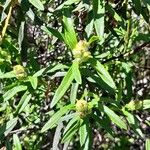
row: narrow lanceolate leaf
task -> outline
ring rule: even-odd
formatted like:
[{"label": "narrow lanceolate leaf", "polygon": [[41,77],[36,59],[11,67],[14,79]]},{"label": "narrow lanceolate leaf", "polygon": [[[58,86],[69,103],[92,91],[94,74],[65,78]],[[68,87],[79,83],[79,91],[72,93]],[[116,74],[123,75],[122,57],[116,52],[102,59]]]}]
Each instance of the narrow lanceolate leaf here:
[{"label": "narrow lanceolate leaf", "polygon": [[92,131],[89,120],[86,120],[83,126],[81,126],[79,130],[80,138],[80,144],[83,150],[91,150],[92,148],[92,141],[93,143],[92,135]]},{"label": "narrow lanceolate leaf", "polygon": [[58,38],[59,40],[64,41],[62,33],[61,34],[58,30],[48,27],[43,26],[40,28],[44,31],[50,36],[52,35]]},{"label": "narrow lanceolate leaf", "polygon": [[79,0],[68,0],[66,1],[62,4],[58,6],[55,10],[59,10],[63,8],[64,6],[68,6],[73,4],[74,3],[81,1]]},{"label": "narrow lanceolate leaf", "polygon": [[104,33],[104,19],[105,7],[104,0],[93,0],[93,7],[94,19],[94,23],[96,32],[99,37],[102,37]]},{"label": "narrow lanceolate leaf", "polygon": [[144,138],[144,136],[140,128],[138,127],[140,127],[138,119],[132,114],[127,111],[124,109],[123,108],[123,112],[126,116],[127,120],[129,123],[132,129],[136,132],[143,138]]},{"label": "narrow lanceolate leaf", "polygon": [[72,124],[76,124],[76,123],[79,119],[79,117],[77,115],[73,117],[69,122],[66,127],[64,131],[64,136],[68,130],[74,125]]},{"label": "narrow lanceolate leaf", "polygon": [[18,39],[18,43],[20,51],[21,51],[22,47],[21,49],[22,46],[22,44],[24,37],[24,33],[25,21],[22,21],[19,29]]},{"label": "narrow lanceolate leaf", "polygon": [[43,74],[46,69],[47,68],[43,68],[41,69],[34,74],[33,77],[38,77],[42,75],[43,75]]},{"label": "narrow lanceolate leaf", "polygon": [[112,78],[108,72],[102,64],[97,60],[92,58],[93,59],[90,59],[91,64],[93,68],[97,71],[98,75],[102,78],[103,81],[113,89],[117,89],[116,88],[115,84]]},{"label": "narrow lanceolate leaf", "polygon": [[68,48],[72,49],[76,46],[77,42],[77,39],[76,34],[74,28],[73,21],[72,20],[70,11],[67,9],[65,9],[63,18],[64,28],[64,37],[65,43],[70,47]]},{"label": "narrow lanceolate leaf", "polygon": [[75,61],[73,63],[72,70],[74,78],[78,84],[81,84],[82,82],[81,76],[79,68],[79,62]]},{"label": "narrow lanceolate leaf", "polygon": [[83,146],[84,145],[88,135],[88,132],[86,128],[86,124],[84,123],[81,127],[80,125],[79,131],[80,141],[80,145]]},{"label": "narrow lanceolate leaf", "polygon": [[22,148],[19,138],[17,134],[14,134],[13,137],[13,150],[22,150]]},{"label": "narrow lanceolate leaf", "polygon": [[29,76],[29,80],[34,90],[35,88],[36,90],[38,82],[38,78],[34,76]]},{"label": "narrow lanceolate leaf", "polygon": [[27,105],[29,102],[32,96],[31,95],[28,91],[26,91],[19,102],[19,103],[16,108],[16,113],[21,113]]},{"label": "narrow lanceolate leaf", "polygon": [[88,39],[90,37],[93,31],[94,21],[93,14],[94,13],[90,11],[88,14],[87,19],[86,28],[85,26],[85,31],[87,35]]},{"label": "narrow lanceolate leaf", "polygon": [[75,104],[75,102],[77,95],[79,84],[77,83],[72,83],[72,85],[70,95],[70,102],[73,104]]},{"label": "narrow lanceolate leaf", "polygon": [[150,150],[150,139],[146,139],[146,143],[145,146],[146,150]]},{"label": "narrow lanceolate leaf", "polygon": [[0,79],[9,78],[14,78],[15,76],[14,72],[13,71],[5,73],[2,73],[0,70]]},{"label": "narrow lanceolate leaf", "polygon": [[5,128],[5,130],[4,135],[7,136],[12,129],[16,126],[18,119],[19,118],[14,118],[10,120],[6,123]]},{"label": "narrow lanceolate leaf", "polygon": [[42,132],[44,132],[48,130],[49,129],[53,128],[55,124],[57,124],[61,117],[68,111],[73,108],[74,105],[70,104],[72,105],[68,105],[62,108],[52,116],[48,122],[44,125],[41,131]]},{"label": "narrow lanceolate leaf", "polygon": [[41,1],[39,0],[29,0],[29,2],[39,10],[44,10],[44,7]]},{"label": "narrow lanceolate leaf", "polygon": [[148,100],[143,100],[142,103],[142,108],[145,109],[149,109],[150,107],[150,99],[146,99]]},{"label": "narrow lanceolate leaf", "polygon": [[27,89],[27,86],[19,85],[21,86],[17,86],[13,88],[8,91],[3,95],[4,101],[6,101],[10,99],[16,94],[21,91],[23,91]]},{"label": "narrow lanceolate leaf", "polygon": [[53,139],[53,143],[52,150],[58,150],[58,147],[59,141],[61,138],[61,131],[63,127],[63,123],[61,122],[59,123],[58,124],[58,125],[56,129],[55,134]]},{"label": "narrow lanceolate leaf", "polygon": [[[70,127],[69,129],[68,127],[68,129],[63,136],[62,141],[62,143],[69,141],[70,141],[73,136],[74,135],[75,135],[78,129],[80,124],[79,121],[75,121],[77,122],[70,122],[72,123]],[[69,125],[70,125],[70,124],[69,123]]]},{"label": "narrow lanceolate leaf", "polygon": [[113,111],[106,106],[104,106],[104,111],[109,117],[112,121],[114,123],[120,127],[120,128],[127,129],[127,127],[123,120]]},{"label": "narrow lanceolate leaf", "polygon": [[101,39],[97,36],[93,36],[89,39],[88,43],[89,45],[94,42],[99,40]]},{"label": "narrow lanceolate leaf", "polygon": [[69,87],[71,83],[74,78],[72,71],[72,66],[68,71],[64,78],[63,79],[60,85],[56,91],[51,103],[51,107],[53,107],[62,97],[65,93]]},{"label": "narrow lanceolate leaf", "polygon": [[11,2],[11,0],[6,0],[4,5],[3,6],[3,10],[1,14],[1,18],[0,22],[3,22],[4,20],[7,16],[5,12],[5,11]]}]

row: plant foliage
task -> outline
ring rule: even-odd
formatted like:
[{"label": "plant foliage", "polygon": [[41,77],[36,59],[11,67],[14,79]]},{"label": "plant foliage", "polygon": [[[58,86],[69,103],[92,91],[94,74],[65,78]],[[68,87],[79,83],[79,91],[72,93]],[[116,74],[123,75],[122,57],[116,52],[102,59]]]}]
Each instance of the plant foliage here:
[{"label": "plant foliage", "polygon": [[[150,52],[145,52],[150,46],[150,2],[146,0],[76,0],[1,0],[0,3],[0,99],[0,148],[19,150],[25,149],[29,150],[54,149],[81,149],[85,150],[98,149],[134,149],[136,144],[141,149],[150,150],[150,140],[146,132],[141,125],[141,119],[139,114],[148,112],[150,108],[150,96],[149,92],[142,95],[136,92],[139,87],[136,86],[138,75],[137,67],[147,64],[147,69],[149,69],[149,60],[145,63],[144,59],[145,55],[150,57]],[[150,119],[142,119],[146,128],[150,128]],[[136,139],[143,141],[142,145],[136,143]],[[114,143],[110,144],[111,140]],[[146,75],[144,73],[147,82]]]}]

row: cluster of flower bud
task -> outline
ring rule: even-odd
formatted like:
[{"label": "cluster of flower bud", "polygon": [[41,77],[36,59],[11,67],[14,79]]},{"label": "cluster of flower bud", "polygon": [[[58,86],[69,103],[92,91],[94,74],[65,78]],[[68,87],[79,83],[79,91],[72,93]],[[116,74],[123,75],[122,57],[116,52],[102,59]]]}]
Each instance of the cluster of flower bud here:
[{"label": "cluster of flower bud", "polygon": [[11,64],[11,57],[9,53],[5,51],[0,48],[0,65],[4,63],[5,62],[10,62]]},{"label": "cluster of flower bud", "polygon": [[127,104],[125,105],[125,109],[126,107],[127,109],[132,111],[137,110],[141,108],[142,108],[142,102],[140,101],[134,100],[136,101],[132,100]]},{"label": "cluster of flower bud", "polygon": [[77,100],[76,105],[76,110],[79,114],[80,118],[83,118],[87,116],[91,111],[91,110],[88,105],[88,102],[82,99],[81,100]]},{"label": "cluster of flower bud", "polygon": [[81,62],[85,62],[90,58],[92,57],[90,51],[88,51],[89,47],[89,43],[83,40],[80,40],[76,45],[74,49],[72,51],[74,57],[76,61]]},{"label": "cluster of flower bud", "polygon": [[22,79],[26,77],[27,75],[24,67],[20,65],[17,65],[13,67],[13,72],[15,75],[17,79]]}]

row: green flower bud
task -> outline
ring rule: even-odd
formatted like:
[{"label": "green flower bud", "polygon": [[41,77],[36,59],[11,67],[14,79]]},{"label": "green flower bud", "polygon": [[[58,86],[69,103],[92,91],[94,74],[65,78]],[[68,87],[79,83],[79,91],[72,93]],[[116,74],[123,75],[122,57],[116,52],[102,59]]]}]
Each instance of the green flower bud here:
[{"label": "green flower bud", "polygon": [[20,65],[17,65],[13,67],[13,71],[16,76],[17,79],[24,79],[22,78],[26,77],[26,73],[24,67]]},{"label": "green flower bud", "polygon": [[85,51],[87,52],[84,52],[82,58],[83,58],[82,61],[85,62],[90,58],[92,57],[90,52],[89,51]]},{"label": "green flower bud", "polygon": [[127,103],[125,107],[129,110],[133,111],[136,110],[140,109],[142,106],[142,102],[140,101],[132,101],[134,100],[130,101],[128,104]]},{"label": "green flower bud", "polygon": [[79,112],[87,112],[88,110],[88,105],[87,101],[83,100],[78,100],[76,104],[76,110]]},{"label": "green flower bud", "polygon": [[11,62],[11,57],[9,53],[4,50],[3,51],[0,47],[0,60],[1,58],[0,62],[7,62],[5,61],[10,62]]},{"label": "green flower bud", "polygon": [[73,49],[76,50],[83,52],[88,50],[89,46],[88,42],[83,40],[81,40],[75,45],[77,46]]},{"label": "green flower bud", "polygon": [[91,113],[91,108],[89,108],[88,102],[82,99],[81,100],[77,100],[76,105],[76,110],[78,113],[80,117],[80,118],[84,118],[85,117],[89,114]]},{"label": "green flower bud", "polygon": [[72,52],[75,59],[76,58],[81,58],[82,56],[82,52],[79,50],[74,49]]},{"label": "green flower bud", "polygon": [[86,61],[90,56],[91,58],[91,53],[88,51],[89,47],[89,46],[88,42],[84,41],[85,40],[80,40],[77,44],[76,46],[72,51],[74,58],[81,62]]}]

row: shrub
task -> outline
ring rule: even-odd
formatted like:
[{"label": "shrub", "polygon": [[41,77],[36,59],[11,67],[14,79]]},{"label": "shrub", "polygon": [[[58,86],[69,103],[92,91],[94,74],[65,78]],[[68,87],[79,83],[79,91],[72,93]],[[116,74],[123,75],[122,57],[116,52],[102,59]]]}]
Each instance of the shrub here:
[{"label": "shrub", "polygon": [[149,1],[131,0],[120,1],[98,0],[63,0],[59,1],[45,0],[2,0],[0,3],[1,20],[0,27],[1,32],[0,37],[0,95],[0,147],[2,148],[19,150],[24,149],[30,150],[45,149],[81,149],[85,150],[96,149],[133,149],[138,146],[140,150],[145,147],[148,150],[150,147],[149,135],[147,131],[150,125],[148,118],[144,119],[139,114],[146,114],[150,107],[148,87],[144,86],[143,94],[137,92],[140,87],[138,77],[142,79],[141,73],[137,70],[143,66],[144,80],[148,84],[147,72],[148,68],[149,60],[146,56],[150,55],[147,50],[150,45],[149,25],[150,5]]}]

